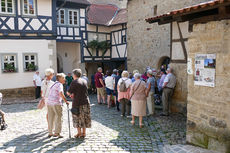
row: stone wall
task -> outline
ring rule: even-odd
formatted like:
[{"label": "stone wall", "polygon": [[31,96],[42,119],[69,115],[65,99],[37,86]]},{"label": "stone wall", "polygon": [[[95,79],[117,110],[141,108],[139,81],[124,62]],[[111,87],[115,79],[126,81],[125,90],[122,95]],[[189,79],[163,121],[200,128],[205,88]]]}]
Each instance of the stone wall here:
[{"label": "stone wall", "polygon": [[170,25],[163,25],[159,26],[157,23],[153,24],[150,24],[145,21],[145,19],[151,17],[172,11],[172,10],[181,8],[202,2],[209,0],[169,0],[129,0],[128,3],[128,34],[127,38],[128,46],[128,69],[131,71],[138,69],[143,72],[147,66],[151,66],[156,68],[161,65],[159,64],[161,57],[170,56]]},{"label": "stone wall", "polygon": [[230,152],[230,95],[230,66],[229,62],[230,56],[230,20],[224,20],[222,21],[216,21],[210,22],[206,24],[197,24],[193,26],[193,31],[189,39],[189,56],[193,61],[193,70],[194,68],[194,60],[195,54],[199,53],[206,54],[216,54],[216,74],[215,87],[211,88],[212,87],[194,86],[194,75],[188,75],[188,109],[187,136],[187,141],[190,143],[221,152]]},{"label": "stone wall", "polygon": [[4,89],[0,90],[0,91],[3,95],[3,104],[21,103],[27,102],[29,100],[30,102],[35,99],[35,88],[33,87],[25,87],[27,88],[22,88],[8,89]]},{"label": "stone wall", "polygon": [[184,114],[185,116],[187,113],[187,96],[188,92],[187,87],[187,64],[183,63],[171,63],[170,66],[173,70],[173,72],[175,75],[177,79],[177,82],[176,87],[174,91],[171,107],[171,112],[179,112]]},{"label": "stone wall", "polygon": [[[209,0],[192,0],[194,1],[186,0],[175,0],[171,1],[167,0],[130,0],[128,3],[128,29],[127,33],[128,51],[128,70],[132,71],[136,69],[143,73],[146,67],[150,66],[154,68],[160,68],[163,61],[166,57],[170,57],[170,24],[162,25],[158,25],[157,23],[151,24],[148,23],[144,20],[147,18],[162,14],[177,9],[207,1]],[[171,112],[180,112],[186,115],[187,95],[187,79],[186,64],[175,63],[171,63],[170,66],[174,69],[174,73],[177,78],[177,84],[175,90],[171,107]]]}]

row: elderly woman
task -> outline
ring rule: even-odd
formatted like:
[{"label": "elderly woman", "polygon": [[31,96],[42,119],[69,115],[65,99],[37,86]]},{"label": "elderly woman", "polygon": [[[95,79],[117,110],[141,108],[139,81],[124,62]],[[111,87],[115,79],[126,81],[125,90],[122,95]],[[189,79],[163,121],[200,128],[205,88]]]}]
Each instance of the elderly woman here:
[{"label": "elderly woman", "polygon": [[130,106],[129,102],[130,96],[130,88],[132,84],[132,83],[131,79],[127,78],[129,77],[129,75],[128,71],[123,71],[122,74],[122,78],[119,79],[117,87],[118,95],[118,101],[121,103],[122,107],[121,109],[122,115],[120,116],[124,117],[126,112],[128,118],[130,115]]},{"label": "elderly woman", "polygon": [[154,76],[153,75],[153,71],[149,69],[147,72],[147,74],[148,78],[146,86],[147,90],[147,101],[148,115],[153,115],[155,112],[154,95],[155,91],[155,87],[156,81]]},{"label": "elderly woman", "polygon": [[76,127],[78,132],[75,136],[75,138],[84,137],[82,138],[86,137],[86,128],[90,128],[91,126],[90,104],[88,93],[87,81],[81,78],[82,73],[81,69],[75,69],[76,70],[73,70],[74,77],[73,75],[74,80],[71,84],[67,94],[68,94],[73,98],[72,109],[77,109],[78,111],[79,109],[78,114],[72,114],[73,120],[73,125],[75,129]]},{"label": "elderly woman", "polygon": [[[54,83],[51,79],[53,78],[54,70],[50,68],[49,68],[45,70],[45,78],[42,82],[41,89],[41,96],[42,98],[45,102],[47,104],[49,94],[50,88]],[[46,117],[47,119],[47,123],[48,121],[48,111]]]},{"label": "elderly woman", "polygon": [[[62,99],[68,106],[69,104],[64,95],[63,86],[63,85],[65,82],[65,74],[61,73],[60,73],[56,75],[56,77],[57,81],[50,87],[50,90],[47,103],[48,113],[48,130],[49,134],[48,137],[50,138],[52,136],[60,138],[62,138],[64,137],[60,135],[62,127]],[[53,125],[55,125],[55,130],[53,135],[53,133]]]},{"label": "elderly woman", "polygon": [[141,74],[137,73],[134,76],[136,81],[132,84],[130,93],[131,97],[132,108],[131,113],[132,111],[132,119],[131,124],[135,125],[135,116],[138,116],[139,118],[139,125],[141,129],[143,126],[142,122],[143,118],[143,116],[146,116],[146,83],[144,81],[140,80],[141,78]]}]

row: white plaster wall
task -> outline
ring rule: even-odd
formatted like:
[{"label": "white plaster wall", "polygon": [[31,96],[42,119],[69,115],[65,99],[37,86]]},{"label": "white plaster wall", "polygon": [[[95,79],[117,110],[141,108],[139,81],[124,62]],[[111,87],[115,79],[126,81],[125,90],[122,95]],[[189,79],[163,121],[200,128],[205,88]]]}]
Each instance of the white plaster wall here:
[{"label": "white plaster wall", "polygon": [[[37,0],[37,9],[38,15],[47,16],[52,16],[52,0]],[[20,16],[22,12],[21,11],[22,2],[21,4],[22,1],[21,0],[17,0],[18,2],[18,9],[19,11],[18,12]]]},{"label": "white plaster wall", "polygon": [[[66,74],[70,72],[72,72],[72,70],[76,68],[80,68],[81,61],[80,50],[80,43],[75,43],[61,42],[57,42],[57,54],[62,58],[63,66],[63,72]],[[65,55],[66,53],[67,57]]]},{"label": "white plaster wall", "polygon": [[37,5],[38,12],[37,10],[38,14],[38,15],[47,16],[52,16],[52,0],[37,0],[37,3],[38,7]]},{"label": "white plaster wall", "polygon": [[[51,67],[55,69],[56,69],[56,61],[51,60],[56,58],[49,58],[55,56],[56,56],[56,50],[49,46],[54,46],[56,45],[56,41],[44,40],[0,40],[0,54],[9,53],[15,53],[17,54],[17,58],[18,72],[16,73],[2,73],[2,70],[0,70],[0,89],[9,89],[18,88],[29,87],[33,86],[33,82],[32,81],[34,73],[35,72],[24,72],[23,61],[23,53],[36,53],[38,57],[38,65],[41,76],[44,77],[44,70],[47,68]],[[1,61],[0,63],[0,68],[1,66]]]}]

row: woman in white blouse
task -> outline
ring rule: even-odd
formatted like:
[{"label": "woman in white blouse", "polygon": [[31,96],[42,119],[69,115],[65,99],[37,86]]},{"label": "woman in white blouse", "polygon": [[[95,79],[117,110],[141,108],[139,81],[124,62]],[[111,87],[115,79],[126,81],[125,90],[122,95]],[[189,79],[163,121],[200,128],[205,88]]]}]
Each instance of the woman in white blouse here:
[{"label": "woman in white blouse", "polygon": [[[44,99],[46,104],[47,104],[48,97],[50,89],[50,87],[55,83],[50,79],[52,79],[54,74],[54,70],[50,68],[49,68],[45,70],[45,76],[46,76],[44,80],[42,81],[41,90],[41,97]],[[48,114],[47,112],[46,119],[47,117],[47,123],[48,121]]]}]

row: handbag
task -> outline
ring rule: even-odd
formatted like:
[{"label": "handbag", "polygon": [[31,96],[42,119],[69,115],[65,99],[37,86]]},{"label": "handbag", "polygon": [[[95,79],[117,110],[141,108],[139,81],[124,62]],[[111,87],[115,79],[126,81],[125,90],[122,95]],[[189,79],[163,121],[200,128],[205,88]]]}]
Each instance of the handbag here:
[{"label": "handbag", "polygon": [[39,102],[39,103],[37,107],[39,109],[43,109],[45,105],[45,99],[43,97]]},{"label": "handbag", "polygon": [[71,110],[70,110],[72,114],[77,115],[81,114],[80,113],[80,111],[79,107],[75,108],[71,108]]}]

